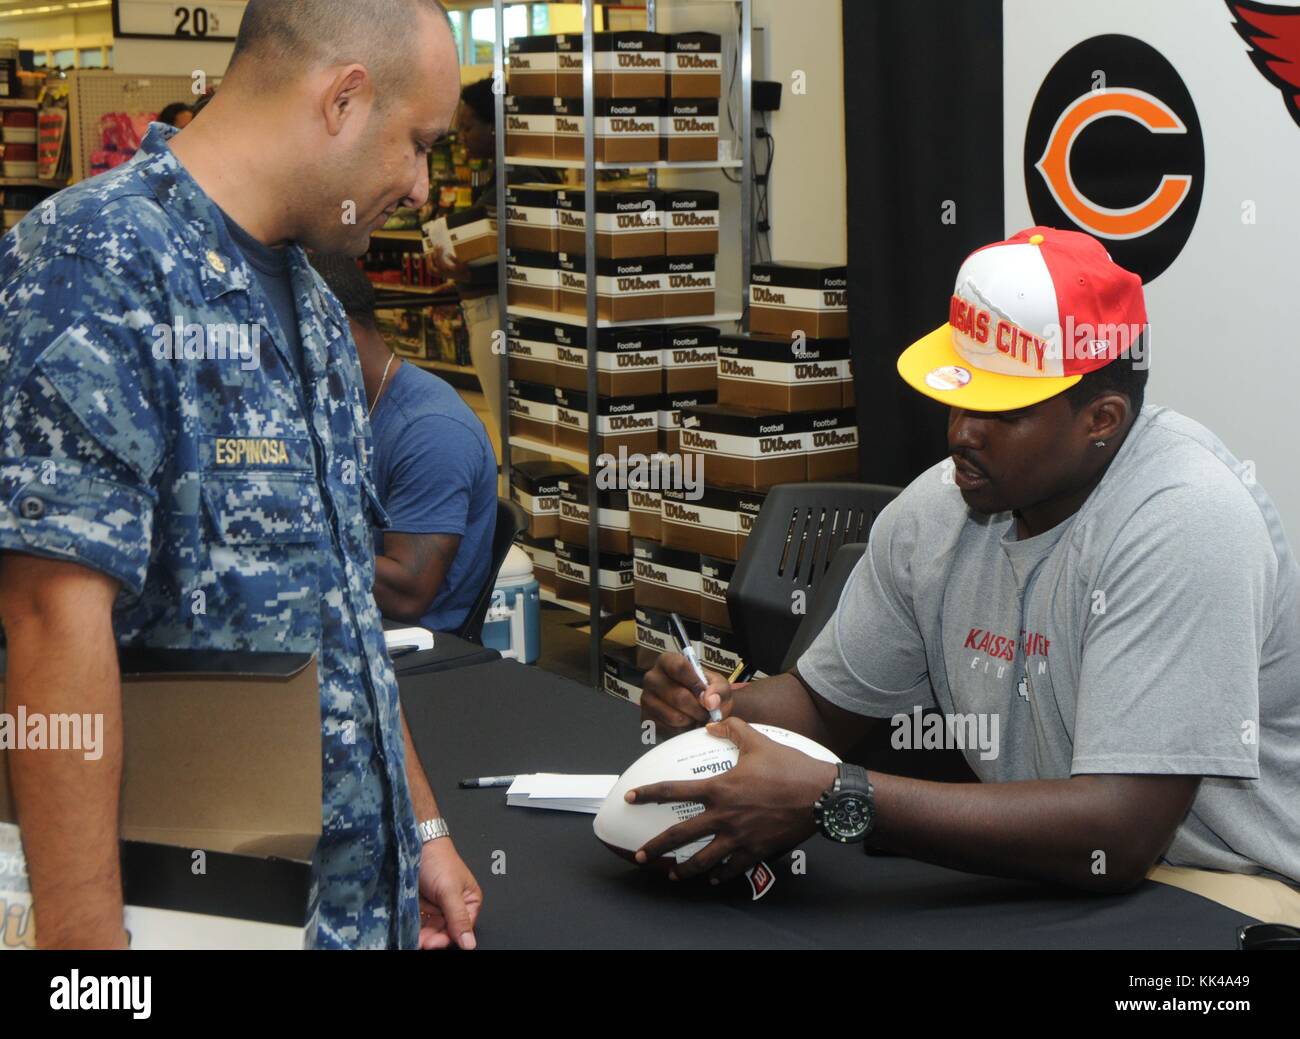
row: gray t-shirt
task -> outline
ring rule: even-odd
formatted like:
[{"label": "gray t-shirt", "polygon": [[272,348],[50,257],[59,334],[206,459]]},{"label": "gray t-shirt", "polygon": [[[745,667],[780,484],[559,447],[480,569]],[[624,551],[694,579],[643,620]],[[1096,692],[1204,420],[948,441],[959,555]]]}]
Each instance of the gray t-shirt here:
[{"label": "gray t-shirt", "polygon": [[858,714],[893,718],[930,706],[948,715],[974,715],[999,738],[996,757],[972,746],[970,721],[952,726],[974,773],[985,782],[1064,778],[1079,774],[1187,774],[1207,777],[1163,860],[1171,865],[1270,874],[1300,884],[1300,575],[1276,510],[1247,462],[1238,461],[1206,428],[1168,409],[1146,406],[1098,487],[1074,516],[1041,535],[1018,542],[1011,514],[982,517],[965,507],[948,459],[921,475],[877,518],[866,554],[846,584],[836,613],[797,665],[805,681],[828,701]]}]

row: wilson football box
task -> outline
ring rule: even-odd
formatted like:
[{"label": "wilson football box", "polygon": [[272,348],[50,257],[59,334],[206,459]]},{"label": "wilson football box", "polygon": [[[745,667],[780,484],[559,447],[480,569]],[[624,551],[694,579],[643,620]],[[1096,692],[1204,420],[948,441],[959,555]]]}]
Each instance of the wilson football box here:
[{"label": "wilson football box", "polygon": [[750,291],[750,332],[787,337],[800,333],[810,339],[844,339],[848,338],[847,266],[815,263],[758,263],[752,269]]}]

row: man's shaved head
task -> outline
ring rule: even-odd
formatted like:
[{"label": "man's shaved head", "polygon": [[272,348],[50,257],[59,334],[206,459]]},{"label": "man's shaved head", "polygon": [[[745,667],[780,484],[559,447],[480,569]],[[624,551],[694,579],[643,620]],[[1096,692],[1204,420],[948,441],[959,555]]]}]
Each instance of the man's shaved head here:
[{"label": "man's shaved head", "polygon": [[241,78],[245,73],[262,88],[280,86],[308,69],[356,63],[365,66],[375,81],[380,104],[405,89],[415,74],[412,61],[420,14],[436,14],[451,27],[446,11],[439,0],[248,0],[228,74]]},{"label": "man's shaved head", "polygon": [[359,256],[369,247],[370,236],[402,208],[419,209],[429,201],[429,152],[455,121],[461,86],[459,59],[451,22],[438,0],[250,0],[223,86],[193,126],[172,140],[171,148],[188,168],[206,170],[209,194],[240,210],[268,244],[292,240],[319,252]]}]

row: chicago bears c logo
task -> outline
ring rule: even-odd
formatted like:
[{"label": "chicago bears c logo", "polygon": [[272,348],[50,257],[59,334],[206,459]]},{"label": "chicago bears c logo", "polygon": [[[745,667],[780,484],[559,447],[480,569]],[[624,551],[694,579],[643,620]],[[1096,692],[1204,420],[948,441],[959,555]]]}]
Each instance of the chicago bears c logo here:
[{"label": "chicago bears c logo", "polygon": [[1134,205],[1123,207],[1103,206],[1091,200],[1076,187],[1071,172],[1072,147],[1086,128],[1098,120],[1121,117],[1133,120],[1152,133],[1187,133],[1187,127],[1163,101],[1142,91],[1130,88],[1104,88],[1081,95],[1061,113],[1048,140],[1045,152],[1036,165],[1058,205],[1083,229],[1101,238],[1124,239],[1141,236],[1164,223],[1187,197],[1192,185],[1192,177],[1182,174],[1164,174],[1159,185],[1148,198]]},{"label": "chicago bears c logo", "polygon": [[1189,91],[1174,66],[1150,44],[1131,36],[1112,34],[1087,39],[1066,51],[1046,74],[1033,101],[1025,130],[1023,161],[1025,192],[1035,224],[1084,231],[1102,240],[1116,262],[1149,283],[1173,263],[1187,243],[1198,216],[1204,182],[1205,150],[1198,115]]}]

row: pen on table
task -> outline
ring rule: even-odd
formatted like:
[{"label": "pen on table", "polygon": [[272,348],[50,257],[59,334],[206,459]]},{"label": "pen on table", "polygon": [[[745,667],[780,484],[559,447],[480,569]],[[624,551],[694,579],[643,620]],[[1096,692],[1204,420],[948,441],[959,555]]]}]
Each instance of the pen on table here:
[{"label": "pen on table", "polygon": [[[675,613],[670,613],[670,624],[673,630],[674,638],[678,642],[680,651],[692,665],[697,677],[707,690],[709,681],[702,668],[680,617]],[[722,720],[720,709],[711,709],[709,713],[711,722],[717,722]]]},{"label": "pen on table", "polygon": [[514,782],[517,776],[496,776],[461,779],[457,785],[462,789],[508,787]]}]

